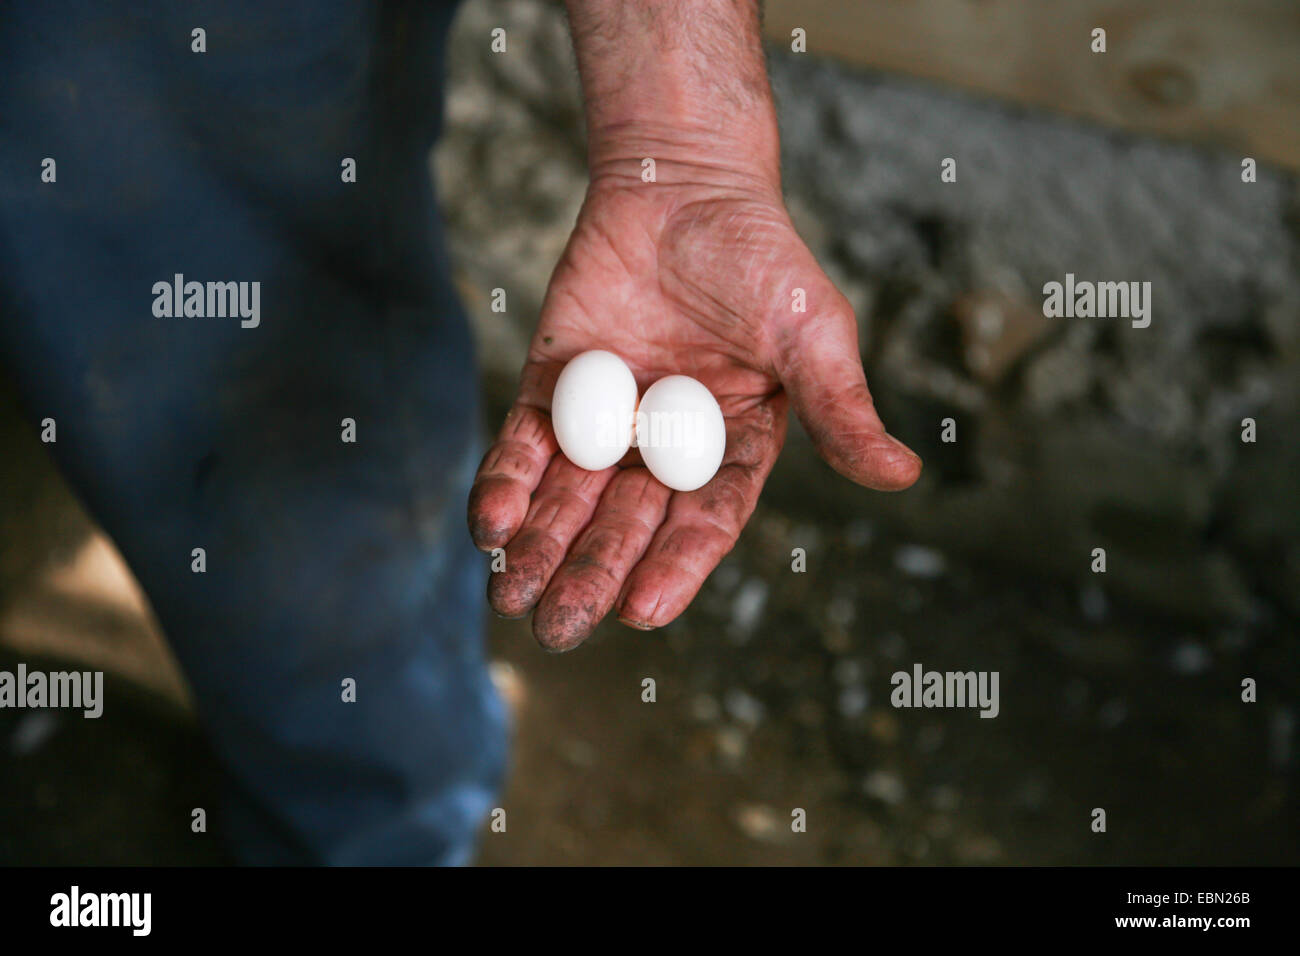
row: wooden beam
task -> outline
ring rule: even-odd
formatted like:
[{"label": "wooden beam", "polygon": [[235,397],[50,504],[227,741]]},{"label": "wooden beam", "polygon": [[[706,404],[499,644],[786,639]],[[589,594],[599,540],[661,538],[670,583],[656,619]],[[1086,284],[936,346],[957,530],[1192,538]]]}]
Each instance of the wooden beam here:
[{"label": "wooden beam", "polygon": [[[828,55],[870,68],[906,74],[1143,133],[1213,145],[1300,171],[1300,4],[1293,0],[820,0],[767,0],[765,24],[769,39],[788,48],[792,29],[806,30],[808,53]],[[1106,29],[1107,53],[1091,52],[1092,29]]]}]

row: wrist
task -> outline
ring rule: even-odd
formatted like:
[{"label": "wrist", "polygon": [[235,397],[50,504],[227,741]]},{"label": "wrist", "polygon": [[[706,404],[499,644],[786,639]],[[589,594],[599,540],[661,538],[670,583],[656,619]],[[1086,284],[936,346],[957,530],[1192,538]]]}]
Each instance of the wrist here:
[{"label": "wrist", "polygon": [[584,93],[589,163],[593,176],[643,182],[643,160],[655,160],[657,182],[672,182],[672,175],[751,181],[779,191],[779,140],[774,106],[761,41],[756,0],[566,0]]},{"label": "wrist", "polygon": [[628,118],[588,132],[588,163],[592,187],[656,184],[700,186],[779,197],[781,193],[778,135],[774,116],[741,130],[731,130],[688,117],[646,119]]}]

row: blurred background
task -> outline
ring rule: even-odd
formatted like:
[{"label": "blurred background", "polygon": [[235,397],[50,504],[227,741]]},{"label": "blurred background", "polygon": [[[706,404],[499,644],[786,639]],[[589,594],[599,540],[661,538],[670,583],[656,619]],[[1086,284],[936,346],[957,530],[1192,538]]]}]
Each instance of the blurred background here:
[{"label": "blurred background", "polygon": [[[781,114],[787,203],[804,238],[856,307],[868,377],[886,423],[927,461],[921,484],[901,495],[874,495],[842,480],[818,461],[796,425],[751,526],[687,614],[652,635],[606,624],[580,652],[552,658],[535,647],[525,622],[491,621],[494,673],[517,717],[506,834],[484,833],[483,864],[1057,864],[1300,863],[1300,800],[1297,796],[1300,584],[1300,11],[1292,0],[851,0],[767,0],[770,71]],[[0,711],[0,863],[224,863],[218,840],[189,833],[190,808],[215,806],[215,770],[194,724],[185,685],[128,570],[72,497],[0,382],[0,667],[103,668],[112,706],[94,723],[60,712]],[[586,188],[580,100],[562,9],[547,0],[465,0],[452,40],[447,130],[431,160],[478,340],[492,425],[507,408],[544,290]],[[988,721],[969,710],[894,710],[889,675],[919,662],[927,669],[1000,671],[1001,715]],[[1151,281],[1154,321],[1144,330],[1121,320],[1043,318],[1041,286],[1070,272],[1082,279]],[[493,28],[507,29],[509,55],[488,51]],[[509,314],[490,312],[491,289],[508,290]],[[943,158],[957,158],[957,183],[939,182]],[[808,833],[790,832],[791,809],[807,810]],[[1107,549],[1107,573],[1090,572],[1095,547]],[[1107,809],[1107,833],[1091,832],[1094,807]],[[1258,702],[1241,702],[1244,678],[1258,681]],[[806,550],[807,572],[791,572],[791,549]],[[808,53],[790,52],[794,29],[806,30]],[[1090,51],[1094,27],[1107,30],[1105,54]],[[657,703],[641,702],[644,678],[656,680]],[[1241,181],[1244,158],[1257,161],[1256,182]],[[1246,417],[1256,420],[1257,441],[1240,440]],[[958,441],[941,441],[944,419],[953,419]]]}]

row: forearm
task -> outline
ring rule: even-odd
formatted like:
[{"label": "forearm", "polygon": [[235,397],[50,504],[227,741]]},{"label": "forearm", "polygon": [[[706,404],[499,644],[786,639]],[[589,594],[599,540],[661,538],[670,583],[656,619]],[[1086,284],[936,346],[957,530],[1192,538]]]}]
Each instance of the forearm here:
[{"label": "forearm", "polygon": [[566,0],[586,105],[590,165],[593,176],[640,179],[642,159],[655,158],[661,182],[677,173],[708,176],[710,170],[763,186],[779,186],[779,147],[776,119],[761,40],[757,0]]}]

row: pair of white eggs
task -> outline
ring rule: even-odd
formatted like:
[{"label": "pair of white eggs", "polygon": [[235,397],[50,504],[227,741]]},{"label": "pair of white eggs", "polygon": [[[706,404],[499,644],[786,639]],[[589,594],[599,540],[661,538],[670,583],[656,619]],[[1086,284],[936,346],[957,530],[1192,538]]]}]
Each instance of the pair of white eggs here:
[{"label": "pair of white eggs", "polygon": [[619,462],[634,445],[651,473],[666,486],[677,491],[692,491],[706,484],[718,470],[724,454],[726,438],[724,417],[716,400],[703,383],[684,375],[671,375],[654,382],[638,400],[635,377],[619,356],[604,350],[590,350],[571,359],[557,378],[551,406],[552,425],[561,450],[573,464],[591,471],[603,470]]}]

